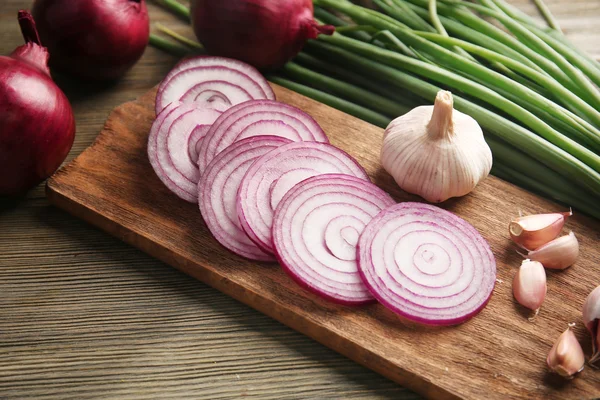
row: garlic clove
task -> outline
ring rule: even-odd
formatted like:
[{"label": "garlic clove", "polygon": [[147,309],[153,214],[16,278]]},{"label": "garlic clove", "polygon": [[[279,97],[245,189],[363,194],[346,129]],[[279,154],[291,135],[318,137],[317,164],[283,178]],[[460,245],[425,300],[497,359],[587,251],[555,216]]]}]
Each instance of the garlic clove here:
[{"label": "garlic clove", "polygon": [[589,361],[590,364],[600,361],[600,286],[598,286],[587,297],[582,310],[584,324],[592,336],[592,349],[593,353]]},{"label": "garlic clove", "polygon": [[566,378],[571,378],[577,373],[583,370],[585,361],[584,353],[571,328],[574,324],[570,324],[566,330],[561,335],[551,349],[547,357],[547,364],[550,369],[551,370]]},{"label": "garlic clove", "polygon": [[452,197],[462,196],[468,193],[483,179],[489,174],[492,164],[492,153],[484,139],[482,130],[476,121],[469,116],[453,109],[453,100],[450,92],[441,91],[437,94],[434,106],[420,106],[391,122],[386,130],[381,155],[381,161],[385,170],[392,175],[399,186],[407,192],[419,195],[430,202],[440,202]]},{"label": "garlic clove", "polygon": [[511,238],[516,244],[528,250],[534,250],[556,238],[562,229],[567,217],[572,216],[572,211],[564,213],[536,214],[517,218],[510,222],[509,227],[509,231]]},{"label": "garlic clove", "polygon": [[528,260],[523,261],[513,280],[513,294],[516,300],[523,306],[532,310],[537,314],[545,298],[547,290],[546,279],[546,274],[544,268],[540,262]]},{"label": "garlic clove", "polygon": [[535,250],[528,253],[528,258],[535,261],[542,263],[545,268],[554,269],[565,269],[574,264],[579,254],[579,243],[573,232],[570,232],[569,234],[555,239]]}]

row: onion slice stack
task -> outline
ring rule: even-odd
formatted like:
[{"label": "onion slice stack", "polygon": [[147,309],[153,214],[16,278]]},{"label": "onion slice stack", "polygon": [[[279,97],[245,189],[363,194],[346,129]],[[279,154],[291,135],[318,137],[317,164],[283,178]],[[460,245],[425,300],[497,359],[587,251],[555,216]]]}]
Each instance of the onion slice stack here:
[{"label": "onion slice stack", "polygon": [[292,142],[276,149],[266,154],[256,161],[249,169],[241,183],[237,198],[237,209],[242,227],[251,240],[255,242],[260,248],[269,253],[274,253],[271,231],[274,211],[285,194],[295,185],[303,180],[320,174],[335,173],[352,175],[368,181],[368,177],[364,169],[349,155],[343,151],[326,143],[312,142]]},{"label": "onion slice stack", "polygon": [[198,149],[199,157],[199,166],[201,174],[214,157],[234,142],[247,137],[262,135],[272,135],[284,137],[293,141],[312,141],[328,143],[328,138],[316,121],[309,115],[297,108],[280,102],[269,100],[253,100],[235,106],[226,111],[215,123],[206,135],[206,139]]},{"label": "onion slice stack", "polygon": [[373,297],[363,282],[358,272],[356,246],[360,235],[367,224],[383,209],[395,204],[392,198],[382,190],[368,181],[348,175],[336,174],[324,174],[307,179],[294,186],[283,198],[275,212],[273,226],[273,242],[277,257],[283,267],[300,285],[317,294],[334,302],[350,305],[358,305],[373,301]]},{"label": "onion slice stack", "polygon": [[224,111],[234,105],[253,99],[275,99],[275,94],[266,79],[252,66],[229,58],[206,56],[199,56],[186,59],[176,65],[160,84],[157,92],[155,108],[157,116],[163,108],[173,101],[195,102],[204,108],[210,108]]},{"label": "onion slice stack", "polygon": [[198,186],[200,211],[208,227],[213,235],[224,247],[237,254],[252,260],[265,261],[275,261],[274,257],[259,249],[248,237],[241,228],[236,208],[236,195],[242,179],[249,168],[255,160],[279,146],[289,143],[288,139],[275,136],[256,136],[241,140],[233,144],[214,158],[202,176]]},{"label": "onion slice stack", "polygon": [[456,215],[434,206],[418,203],[407,202],[392,206],[382,211],[367,225],[359,239],[358,249],[360,274],[373,295],[384,305],[401,316],[416,322],[431,325],[450,325],[464,322],[482,310],[491,296],[496,280],[496,265],[490,247],[473,226]]},{"label": "onion slice stack", "polygon": [[148,157],[153,168],[160,180],[173,192],[182,199],[194,203],[198,201],[197,190],[197,185],[200,178],[194,154],[190,152],[190,148],[195,148],[195,142],[202,139],[202,134],[208,132],[208,127],[212,125],[221,113],[212,109],[198,108],[194,103],[186,104],[179,102],[173,102],[159,113],[151,128],[148,141]]}]

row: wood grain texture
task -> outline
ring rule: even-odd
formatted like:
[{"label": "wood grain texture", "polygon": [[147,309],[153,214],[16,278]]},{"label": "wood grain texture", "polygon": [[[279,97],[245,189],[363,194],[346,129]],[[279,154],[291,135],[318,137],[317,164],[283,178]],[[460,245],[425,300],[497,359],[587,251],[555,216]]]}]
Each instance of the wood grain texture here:
[{"label": "wood grain texture", "polygon": [[[18,202],[0,201],[0,399],[169,398],[233,399],[243,396],[265,399],[415,399],[419,396],[345,358],[265,316],[48,204],[41,185]],[[158,83],[177,60],[150,47],[138,64],[118,84],[98,85],[72,81],[65,77],[56,77],[73,104],[77,123],[77,138],[68,160],[74,158],[92,143],[113,107],[142,94]],[[565,31],[578,46],[600,57],[600,3],[596,0],[545,0]],[[33,0],[1,0],[0,5],[0,54],[7,54],[23,42],[16,21],[16,10],[30,6]],[[151,4],[150,8],[152,23],[161,22],[189,37],[193,35],[188,25]],[[530,0],[510,0],[529,13],[536,13]]]},{"label": "wood grain texture", "polygon": [[[154,89],[138,100],[119,107],[113,112],[95,143],[79,157],[60,171],[48,182],[47,193],[52,203],[231,296],[276,319],[377,372],[431,399],[530,398],[594,398],[600,396],[600,371],[587,369],[575,380],[566,385],[562,379],[546,371],[545,358],[554,341],[570,321],[579,322],[578,337],[589,341],[581,323],[581,305],[586,296],[597,284],[595,277],[600,274],[600,223],[581,217],[572,218],[568,225],[580,238],[581,254],[576,266],[560,273],[549,274],[549,295],[535,324],[528,322],[522,309],[513,300],[510,282],[521,258],[507,236],[507,223],[519,209],[529,213],[559,210],[557,206],[493,177],[488,178],[466,197],[445,202],[444,206],[472,223],[489,242],[497,260],[499,281],[488,307],[476,318],[457,327],[434,329],[405,324],[380,305],[352,308],[329,303],[301,289],[276,264],[254,263],[236,256],[221,247],[213,238],[203,222],[196,205],[182,201],[169,191],[154,174],[147,157],[147,137],[154,115]],[[315,117],[334,144],[354,156],[366,169],[372,179],[398,201],[418,200],[401,191],[379,164],[379,151],[383,130],[283,88],[274,86],[278,99],[298,107]]]}]

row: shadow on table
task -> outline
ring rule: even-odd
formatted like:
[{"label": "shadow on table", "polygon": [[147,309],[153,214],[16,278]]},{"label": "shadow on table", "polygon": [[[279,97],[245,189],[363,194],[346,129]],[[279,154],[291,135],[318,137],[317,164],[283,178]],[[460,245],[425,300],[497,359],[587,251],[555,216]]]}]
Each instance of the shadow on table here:
[{"label": "shadow on table", "polygon": [[0,215],[4,213],[5,212],[9,212],[15,209],[24,201],[25,197],[21,196],[22,197],[0,197]]}]

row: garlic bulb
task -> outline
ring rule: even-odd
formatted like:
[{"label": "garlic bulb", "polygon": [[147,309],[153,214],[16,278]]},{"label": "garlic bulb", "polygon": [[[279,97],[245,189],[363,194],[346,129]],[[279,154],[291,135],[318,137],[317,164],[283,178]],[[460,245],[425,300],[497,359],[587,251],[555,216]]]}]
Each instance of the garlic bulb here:
[{"label": "garlic bulb", "polygon": [[449,198],[466,195],[483,179],[489,174],[492,166],[492,153],[483,136],[481,128],[473,118],[453,109],[453,99],[450,92],[440,90],[436,97],[434,106],[420,106],[391,122],[386,130],[381,155],[382,166],[388,171],[403,190],[416,194],[431,202],[441,202]]}]

